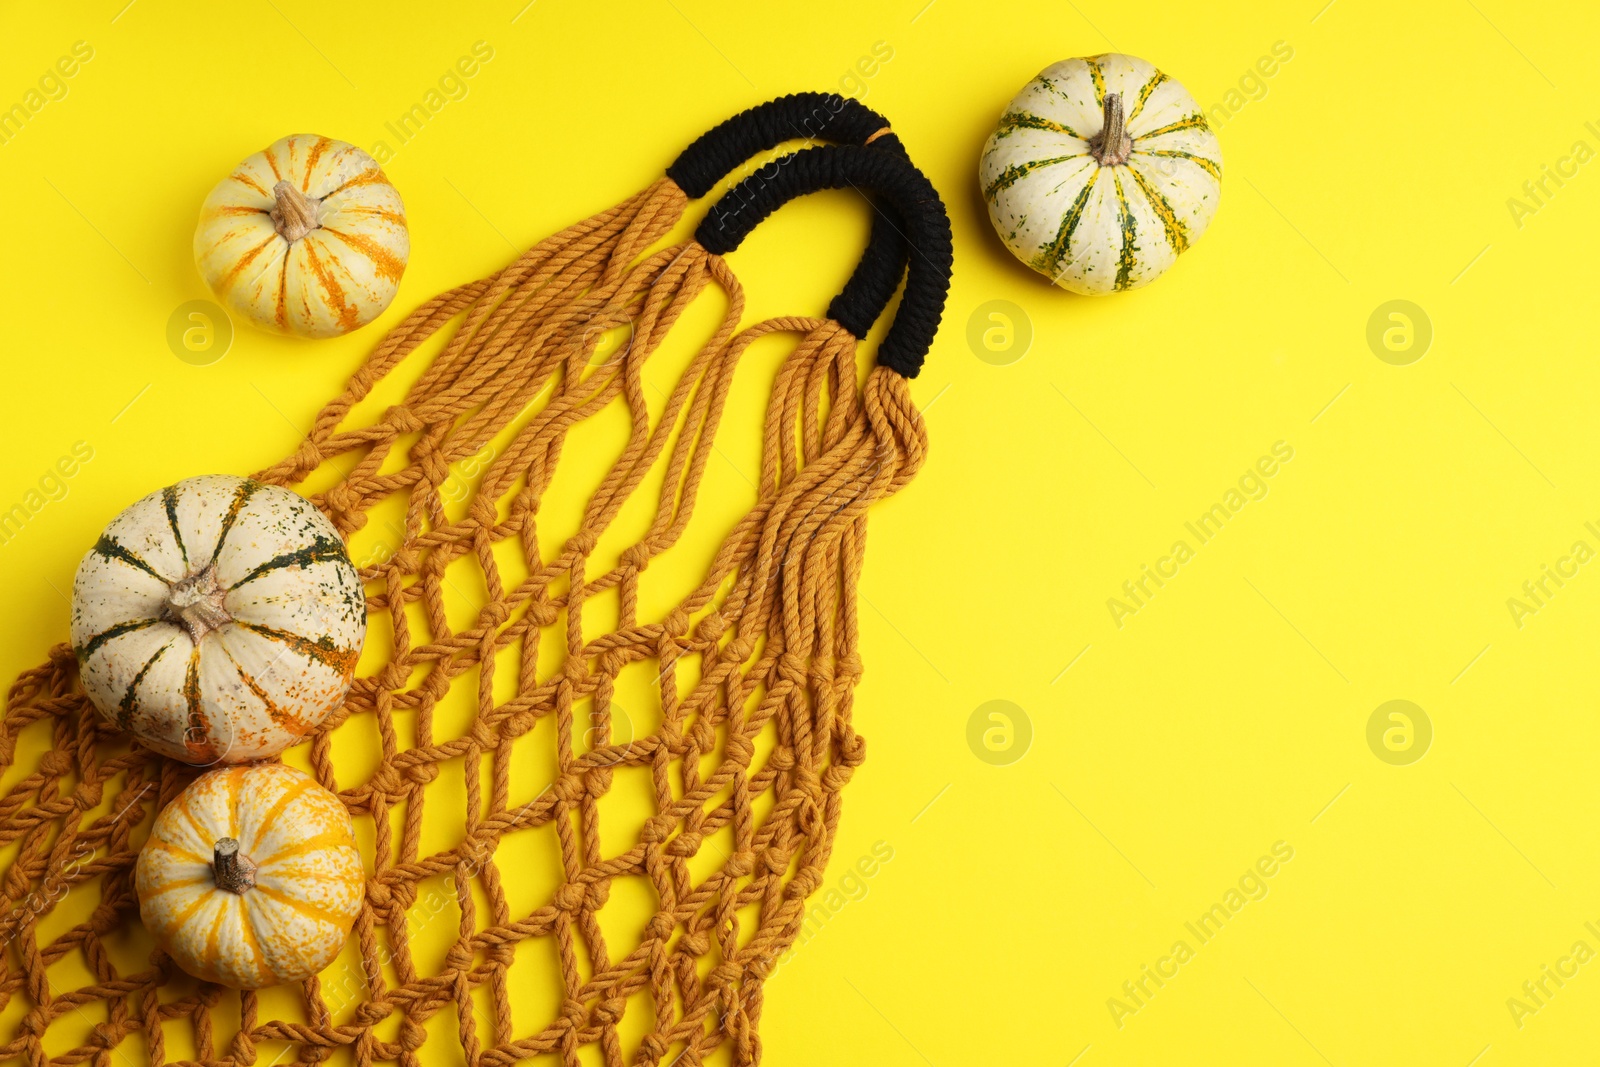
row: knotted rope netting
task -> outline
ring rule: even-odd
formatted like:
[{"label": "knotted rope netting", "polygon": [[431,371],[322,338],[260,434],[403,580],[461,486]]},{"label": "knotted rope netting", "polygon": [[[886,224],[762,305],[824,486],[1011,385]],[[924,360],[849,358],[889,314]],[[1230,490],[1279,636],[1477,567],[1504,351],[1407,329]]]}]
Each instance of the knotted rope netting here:
[{"label": "knotted rope netting", "polygon": [[[0,765],[16,780],[0,802],[0,847],[16,847],[0,882],[0,1005],[25,1002],[20,1028],[0,1036],[0,1057],[44,1064],[166,1062],[173,1025],[202,1064],[315,1063],[346,1047],[357,1063],[423,1064],[429,1021],[454,1029],[463,1063],[497,1067],[546,1053],[564,1063],[696,1063],[726,1044],[740,1064],[758,1061],[763,981],[802,927],[806,898],[820,883],[840,817],[841,792],[864,753],[852,723],[852,695],[861,671],[855,598],[869,506],[903,488],[925,459],[925,434],[907,387],[936,331],[950,272],[950,234],[942,203],[874,114],[838,98],[806,95],[766,104],[714,130],[645,191],[538,244],[500,272],[436,296],[391,330],[291,456],[254,477],[307,492],[349,539],[385,504],[403,503],[397,538],[361,569],[373,624],[387,620],[390,648],[366,659],[345,706],[306,744],[314,775],[346,803],[372,853],[366,905],[354,928],[360,994],[349,1012],[331,1005],[320,977],[304,981],[297,1013],[265,1011],[262,994],[227,990],[186,977],[160,951],[126,974],[106,946],[139,922],[131,875],[142,828],[197,772],[134,745],[91,707],[66,644],[12,685],[0,734]],[[870,192],[879,210],[866,256],[826,318],[775,318],[741,330],[743,291],[722,256],[779,203],[815,189],[851,186]],[[777,333],[797,338],[773,377],[754,504],[719,544],[703,581],[660,617],[640,618],[641,581],[687,528],[739,362],[755,340]],[[541,541],[540,509],[571,430],[605,409],[626,412],[627,438],[569,537]],[[690,303],[709,287],[725,293],[727,311],[653,416],[642,369]],[[507,895],[506,839],[553,826],[562,878],[547,903],[515,913]],[[690,241],[651,252],[696,198],[751,153],[803,134],[846,143],[802,151],[747,179],[715,206]],[[550,1019],[512,1001],[510,976],[520,944],[553,941],[562,1001]],[[458,931],[440,966],[419,962],[411,940],[421,884],[448,880]],[[654,909],[630,949],[612,952],[600,919],[616,881],[647,879]],[[601,835],[601,801],[626,769],[649,773],[653,813],[621,835]],[[466,798],[452,846],[423,850],[428,784],[459,768]],[[548,783],[530,799],[513,801],[514,744],[548,721],[555,751]],[[614,733],[618,675],[640,661],[655,675],[651,728]],[[427,341],[455,325],[401,402],[362,421],[355,409]],[[626,502],[651,477],[661,482],[646,531],[615,552],[598,550]],[[334,737],[357,724],[378,738],[377,770],[357,781],[334,764]],[[864,382],[856,367],[859,342],[907,275],[897,315]],[[21,776],[13,766],[23,730],[48,721],[53,747]],[[452,692],[466,689],[475,708],[465,729],[441,730],[434,714]],[[69,989],[56,984],[69,956],[93,978]],[[237,1032],[219,1049],[216,1020],[235,1000]],[[462,490],[461,465],[478,457],[477,484]],[[446,591],[472,602],[470,622],[446,602]],[[90,1033],[63,1049],[57,1025]]]}]

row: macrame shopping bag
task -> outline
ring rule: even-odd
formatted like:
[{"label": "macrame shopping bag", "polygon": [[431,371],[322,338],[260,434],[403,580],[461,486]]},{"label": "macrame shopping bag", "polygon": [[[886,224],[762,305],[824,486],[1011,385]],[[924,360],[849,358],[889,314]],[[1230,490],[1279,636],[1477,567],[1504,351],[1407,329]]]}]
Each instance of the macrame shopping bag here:
[{"label": "macrame shopping bag", "polygon": [[[727,1046],[738,1063],[756,1063],[763,981],[793,939],[820,881],[840,814],[840,791],[864,755],[851,723],[858,658],[855,588],[865,553],[865,511],[907,483],[924,460],[927,443],[905,379],[916,374],[938,328],[952,263],[949,223],[935,190],[906,158],[880,118],[836,98],[787,98],[735,117],[674,164],[677,175],[543,242],[497,274],[427,302],[394,329],[321,415],[295,455],[255,476],[263,482],[303,487],[308,478],[335,476],[313,499],[348,537],[384,502],[404,503],[403,535],[389,554],[361,570],[373,619],[387,619],[393,649],[373,673],[357,678],[345,707],[310,742],[310,763],[320,781],[375,831],[366,905],[354,929],[363,984],[361,1002],[336,1019],[317,977],[305,981],[299,1018],[270,1018],[254,992],[233,993],[186,977],[158,952],[147,967],[124,974],[106,943],[138,920],[131,880],[135,833],[195,772],[133,745],[92,710],[67,645],[13,684],[0,728],[0,763],[14,783],[0,801],[0,846],[15,846],[0,883],[0,1008],[20,996],[27,1009],[14,1033],[0,1034],[0,1057],[44,1063],[117,1063],[140,1036],[150,1062],[165,1062],[171,1026],[183,1025],[203,1064],[314,1063],[347,1048],[357,1063],[396,1062],[412,1067],[437,1060],[421,1051],[434,1015],[454,1016],[459,1051],[450,1058],[497,1067],[542,1055],[577,1063],[696,1064]],[[880,208],[855,275],[824,317],[771,319],[741,330],[742,290],[723,257],[765,216],[793,198],[825,187],[867,192]],[[752,343],[771,334],[797,335],[772,380],[755,503],[720,543],[708,575],[661,618],[639,618],[641,574],[684,533],[738,364]],[[540,545],[539,512],[570,430],[601,411],[622,409],[631,428],[619,454],[585,506],[577,532],[557,545]],[[641,370],[690,302],[708,287],[726,296],[723,320],[690,360],[654,419]],[[498,850],[507,836],[552,825],[564,877],[547,904],[514,915]],[[851,143],[788,155],[730,190],[703,220],[694,240],[646,251],[701,196],[749,153],[805,132]],[[530,1020],[511,1001],[508,976],[517,947],[529,940],[553,943],[563,1002],[552,1020]],[[408,922],[426,878],[448,877],[459,917],[459,935],[439,969],[413,958]],[[645,769],[653,783],[653,814],[626,835],[627,847],[602,847],[599,803],[622,769]],[[419,845],[426,789],[446,764],[460,765],[467,799],[454,846],[424,854]],[[657,678],[657,723],[629,740],[610,734],[617,675],[646,662]],[[654,893],[635,948],[611,955],[599,918],[618,879],[644,878]],[[512,745],[546,720],[554,722],[554,774],[527,802],[511,804]],[[460,319],[401,402],[361,426],[351,411],[429,337]],[[662,487],[648,528],[611,561],[595,549],[629,498],[654,470]],[[368,719],[380,741],[379,769],[362,782],[341,782],[332,758],[333,734]],[[476,563],[482,594],[467,625],[451,626],[444,601],[451,563]],[[434,712],[453,688],[475,692],[476,712],[467,729],[436,737]],[[445,498],[461,463],[504,439],[457,516]],[[905,274],[898,312],[863,383],[857,350]],[[55,744],[26,775],[12,767],[22,731],[47,722]],[[46,1051],[55,1023],[94,1011],[91,1039],[65,1051]],[[597,636],[586,636],[586,609],[613,598],[617,622]],[[237,1031],[220,1054],[212,1010],[237,1003]],[[795,108],[825,101],[833,124],[797,129]],[[65,990],[51,980],[73,956],[94,980]],[[88,917],[68,926],[54,914],[65,901],[89,899]],[[594,360],[607,330],[631,335],[620,354]],[[540,668],[540,642],[560,641],[563,654],[552,669]],[[720,834],[732,844],[708,866],[701,848]]]}]

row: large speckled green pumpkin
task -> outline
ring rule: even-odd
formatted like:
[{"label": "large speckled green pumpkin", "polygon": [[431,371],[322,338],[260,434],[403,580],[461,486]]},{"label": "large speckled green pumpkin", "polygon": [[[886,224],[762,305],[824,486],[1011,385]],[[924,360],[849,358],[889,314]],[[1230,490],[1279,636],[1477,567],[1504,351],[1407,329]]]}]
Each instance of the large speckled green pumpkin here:
[{"label": "large speckled green pumpkin", "polygon": [[979,161],[982,192],[1000,238],[1018,259],[1066,289],[1083,294],[1099,294],[1144,287],[1167,270],[1206,230],[1217,208],[1222,167],[1220,147],[1198,104],[1182,86],[1146,61],[1126,55],[1108,54],[1057,62],[1040,73],[1008,106]]}]

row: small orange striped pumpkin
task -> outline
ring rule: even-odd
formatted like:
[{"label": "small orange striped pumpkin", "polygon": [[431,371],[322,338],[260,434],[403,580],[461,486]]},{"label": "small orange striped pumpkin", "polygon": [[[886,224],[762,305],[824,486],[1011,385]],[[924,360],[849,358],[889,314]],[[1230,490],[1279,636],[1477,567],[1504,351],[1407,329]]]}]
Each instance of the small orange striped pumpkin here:
[{"label": "small orange striped pumpkin", "polygon": [[372,157],[353,145],[315,135],[292,135],[245,160],[205,200],[194,238],[194,259],[207,284],[233,310],[257,325],[298,336],[325,337],[345,334],[375,319],[392,301],[409,257],[409,235],[402,200]]},{"label": "small orange striped pumpkin", "polygon": [[338,531],[313,504],[291,491],[228,475],[189,478],[134,503],[111,522],[80,564],[74,584],[71,635],[86,692],[103,715],[162,755],[197,764],[248,762],[275,755],[322,723],[344,701],[367,629],[365,593]]},{"label": "small orange striped pumpkin", "polygon": [[342,801],[302,771],[277,763],[216,769],[198,778],[159,814],[136,863],[135,882],[142,920],[157,942],[184,970],[201,979],[237,989],[253,989],[303,979],[324,969],[339,953],[364,902],[365,876],[350,817]]}]

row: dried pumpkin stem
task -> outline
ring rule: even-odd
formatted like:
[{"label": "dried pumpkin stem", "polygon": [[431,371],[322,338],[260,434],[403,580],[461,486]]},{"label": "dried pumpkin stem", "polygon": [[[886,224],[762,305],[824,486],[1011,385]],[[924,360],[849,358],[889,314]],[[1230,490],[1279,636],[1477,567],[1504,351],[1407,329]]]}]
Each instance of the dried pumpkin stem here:
[{"label": "dried pumpkin stem", "polygon": [[220,586],[213,569],[208,568],[171,586],[166,607],[166,617],[181,624],[197,646],[206,634],[233,620],[225,605],[227,590]]},{"label": "dried pumpkin stem", "polygon": [[277,202],[269,212],[276,230],[286,241],[293,243],[319,227],[320,200],[308,197],[286,180],[281,180],[272,189]]},{"label": "dried pumpkin stem", "polygon": [[215,842],[213,863],[214,881],[219,888],[241,895],[254,886],[257,865],[241,853],[239,841],[230,837],[225,837]]},{"label": "dried pumpkin stem", "polygon": [[1106,166],[1126,164],[1132,149],[1132,141],[1126,130],[1126,123],[1121,93],[1109,93],[1105,95],[1103,115],[1104,122],[1102,131],[1089,141],[1091,154],[1099,164]]}]

